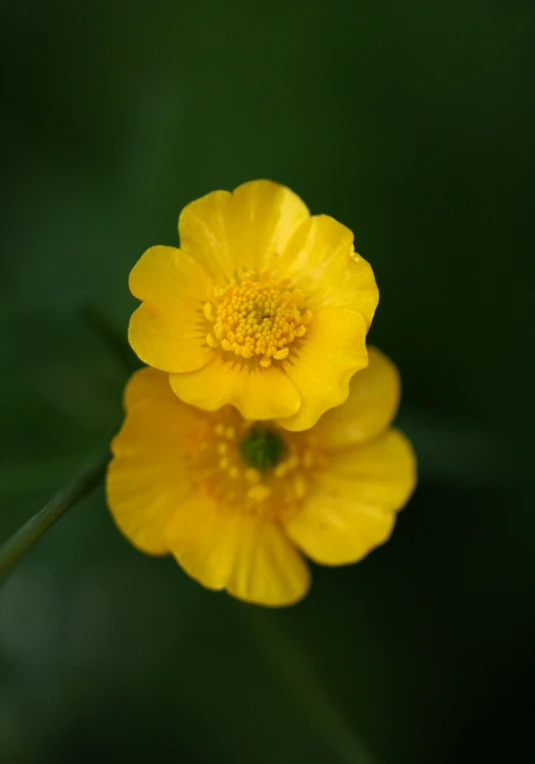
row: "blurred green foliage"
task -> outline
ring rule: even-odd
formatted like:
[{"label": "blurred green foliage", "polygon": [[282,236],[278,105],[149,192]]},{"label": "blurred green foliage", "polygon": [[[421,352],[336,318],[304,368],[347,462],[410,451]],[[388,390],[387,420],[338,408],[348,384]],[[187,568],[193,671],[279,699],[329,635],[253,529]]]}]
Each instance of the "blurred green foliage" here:
[{"label": "blurred green foliage", "polygon": [[[535,163],[532,96],[534,5],[520,0],[386,3],[304,0],[188,4],[161,0],[145,3],[4,2],[0,30],[4,199],[0,214],[0,309],[1,375],[0,532],[7,538],[95,449],[104,448],[120,424],[124,366],[89,315],[105,314],[123,335],[134,303],[127,290],[127,272],[147,246],[177,243],[176,220],[181,206],[206,192],[263,176],[285,183],[302,196],[313,212],[329,213],[355,230],[356,248],[373,264],[382,296],[370,338],[400,364],[405,387],[400,423],[414,441],[420,459],[421,483],[389,543],[356,567],[314,570],[314,588],[303,604],[286,611],[260,610],[207,591],[188,579],[171,560],[143,557],[118,535],[100,493],[76,508],[39,544],[0,593],[0,759],[2,763],[159,761],[335,764],[351,760],[340,729],[362,738],[377,764],[532,761],[534,746],[525,711],[535,671],[532,644],[535,633],[532,505],[510,494],[512,461],[508,438],[514,403],[528,390],[511,328],[508,283],[532,260],[528,225]],[[519,315],[527,312],[528,287],[519,284]]]}]

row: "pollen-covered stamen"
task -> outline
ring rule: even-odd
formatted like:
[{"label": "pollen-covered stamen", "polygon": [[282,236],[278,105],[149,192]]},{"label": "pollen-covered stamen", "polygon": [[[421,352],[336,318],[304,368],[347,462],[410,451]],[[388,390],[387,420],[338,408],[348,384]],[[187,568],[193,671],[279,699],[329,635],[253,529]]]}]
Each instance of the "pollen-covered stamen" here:
[{"label": "pollen-covered stamen", "polygon": [[258,280],[253,272],[244,273],[238,284],[216,287],[213,292],[213,302],[208,302],[204,307],[204,315],[207,321],[213,324],[212,331],[206,335],[206,343],[211,347],[220,346],[224,350],[246,359],[258,357],[260,365],[267,368],[275,360],[284,360],[289,354],[291,344],[297,339],[304,337],[313,314],[305,306],[304,296],[299,290],[289,289],[286,282],[272,280],[264,270]]}]

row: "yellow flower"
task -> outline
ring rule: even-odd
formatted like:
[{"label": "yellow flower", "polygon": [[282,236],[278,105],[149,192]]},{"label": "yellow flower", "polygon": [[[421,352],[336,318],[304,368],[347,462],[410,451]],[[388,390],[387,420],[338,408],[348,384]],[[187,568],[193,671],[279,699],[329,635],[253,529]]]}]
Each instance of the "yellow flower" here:
[{"label": "yellow flower", "polygon": [[112,443],[113,458],[107,476],[107,499],[118,527],[135,546],[148,554],[172,554],[189,575],[210,589],[224,589],[241,600],[272,606],[290,605],[305,596],[310,584],[310,573],[301,551],[314,561],[328,566],[355,563],[390,536],[397,512],[407,502],[416,481],[415,459],[409,442],[398,430],[388,428],[398,406],[399,382],[396,368],[382,353],[371,348],[369,367],[353,377],[349,398],[343,405],[326,413],[313,428],[305,432],[290,432],[271,422],[248,422],[230,405],[213,414],[182,403],[170,388],[168,375],[148,367],[132,375],[125,396],[126,419],[121,430]]},{"label": "yellow flower", "polygon": [[342,403],[347,398],[350,376],[367,365],[365,337],[378,302],[378,291],[370,265],[354,252],[352,231],[326,215],[311,216],[305,204],[290,189],[262,179],[241,185],[232,192],[216,191],[184,207],[179,219],[180,249],[160,245],[148,249],[131,271],[129,284],[133,295],[143,302],[130,318],[129,341],[143,363],[170,373],[170,385],[180,399],[210,412],[233,403],[247,420],[284,419],[280,425],[291,430],[309,429],[326,410]]}]

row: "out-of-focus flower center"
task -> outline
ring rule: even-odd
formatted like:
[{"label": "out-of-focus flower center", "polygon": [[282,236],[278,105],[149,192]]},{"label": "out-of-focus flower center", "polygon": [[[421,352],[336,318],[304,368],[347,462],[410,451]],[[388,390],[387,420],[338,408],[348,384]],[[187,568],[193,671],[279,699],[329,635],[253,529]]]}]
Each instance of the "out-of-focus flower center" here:
[{"label": "out-of-focus flower center", "polygon": [[297,507],[308,493],[316,472],[325,462],[325,454],[310,438],[308,433],[290,433],[262,423],[251,423],[244,420],[232,407],[226,407],[218,413],[210,432],[206,433],[203,440],[193,451],[196,455],[191,466],[193,479],[197,482],[200,491],[228,504],[256,513],[277,517],[293,507]]},{"label": "out-of-focus flower center", "polygon": [[238,445],[240,454],[244,463],[262,471],[275,467],[280,461],[285,449],[285,445],[283,437],[273,430],[264,426],[258,425],[250,428],[242,439]]},{"label": "out-of-focus flower center", "polygon": [[258,280],[253,272],[246,272],[236,284],[214,287],[213,300],[204,306],[205,318],[213,325],[205,340],[212,347],[219,347],[245,359],[259,357],[259,365],[268,368],[273,360],[283,360],[288,356],[292,343],[305,335],[312,313],[305,308],[303,292],[287,288],[287,282],[272,280],[268,272],[262,271]]}]

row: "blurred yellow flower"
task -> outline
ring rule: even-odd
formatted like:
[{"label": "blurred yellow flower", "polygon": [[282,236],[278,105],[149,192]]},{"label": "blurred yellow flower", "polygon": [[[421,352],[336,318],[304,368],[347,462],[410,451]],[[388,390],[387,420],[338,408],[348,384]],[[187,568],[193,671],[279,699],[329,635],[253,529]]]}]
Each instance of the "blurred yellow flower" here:
[{"label": "blurred yellow flower", "polygon": [[112,445],[113,457],[107,476],[107,500],[118,527],[135,546],[149,554],[172,554],[189,575],[210,589],[224,589],[241,600],[271,606],[289,605],[301,599],[310,587],[310,573],[301,553],[326,566],[354,563],[391,536],[396,513],[407,502],[416,482],[415,459],[410,444],[398,430],[388,428],[398,406],[399,380],[396,368],[381,352],[370,348],[370,366],[352,378],[349,398],[343,405],[326,413],[313,428],[305,432],[288,432],[272,422],[247,422],[231,405],[213,414],[184,404],[171,391],[168,375],[150,367],[133,374],[125,393],[126,419]]},{"label": "blurred yellow flower", "polygon": [[367,365],[365,338],[378,302],[378,291],[370,265],[354,252],[352,231],[326,215],[311,216],[305,204],[289,188],[262,179],[241,185],[232,192],[216,191],[186,206],[179,217],[180,249],[160,245],[148,249],[131,271],[129,285],[134,296],[143,301],[131,318],[128,341],[143,362],[170,373],[171,387],[181,400],[212,412],[231,402],[249,420],[277,419],[285,429],[302,430],[311,427],[326,410],[346,400],[350,376]]}]

